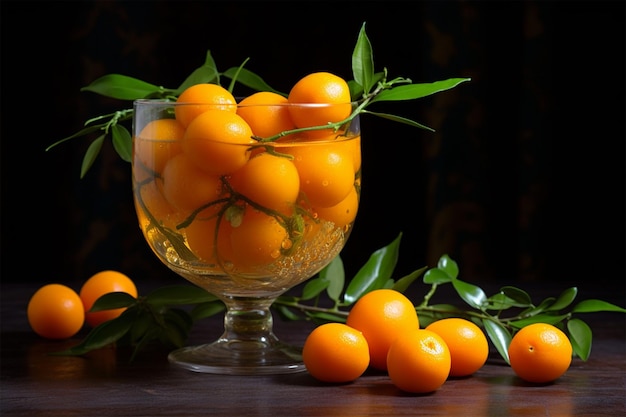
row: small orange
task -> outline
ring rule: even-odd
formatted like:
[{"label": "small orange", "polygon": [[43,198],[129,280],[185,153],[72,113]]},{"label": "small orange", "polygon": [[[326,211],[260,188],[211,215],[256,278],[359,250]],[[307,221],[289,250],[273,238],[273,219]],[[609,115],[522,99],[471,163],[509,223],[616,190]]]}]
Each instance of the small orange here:
[{"label": "small orange", "polygon": [[331,383],[342,383],[354,381],[365,372],[369,364],[369,348],[365,338],[361,332],[342,323],[327,323],[317,327],[310,333],[305,342],[302,354],[303,361],[309,373],[318,380]]},{"label": "small orange", "polygon": [[300,188],[312,206],[320,208],[333,206],[339,203],[347,197],[354,185],[355,177],[353,156],[341,142],[329,142],[314,141],[298,143],[282,150],[293,156],[293,163],[297,168],[300,178]]},{"label": "small orange", "polygon": [[219,110],[233,112],[237,112],[236,100],[232,94],[226,89],[220,85],[209,83],[201,83],[189,87],[180,94],[177,100],[178,105],[175,108],[175,115],[177,120],[185,127],[189,125],[193,119],[207,110]]},{"label": "small orange", "polygon": [[207,219],[196,219],[187,227],[183,229],[186,237],[189,248],[205,263],[219,271],[223,271],[225,265],[232,262],[233,256],[232,246],[230,240],[230,235],[232,228],[229,222],[220,217],[215,216]]},{"label": "small orange", "polygon": [[394,385],[403,391],[415,393],[427,393],[435,391],[443,385],[448,377],[451,365],[451,356],[450,351],[443,338],[436,333],[425,329],[419,329],[406,332],[400,335],[390,346],[387,359],[388,374]]},{"label": "small orange", "polygon": [[171,157],[181,152],[181,141],[184,134],[184,128],[176,119],[156,119],[148,123],[135,138],[134,153],[135,163],[141,163],[143,167],[155,173],[162,173],[164,166]]},{"label": "small orange", "polygon": [[250,267],[267,265],[277,260],[282,254],[283,249],[289,244],[288,234],[285,228],[279,223],[275,217],[248,206],[245,211],[241,220],[241,224],[233,227],[230,234],[235,264],[239,267]]},{"label": "small orange", "polygon": [[[197,167],[186,154],[181,153],[170,160],[165,167],[163,174],[163,193],[168,202],[173,206],[187,214],[193,211],[209,204],[219,199],[222,194],[222,183],[219,177],[216,175],[209,174]],[[201,215],[206,216],[216,212],[219,208],[216,204],[203,211]]]},{"label": "small orange", "polygon": [[368,343],[370,352],[371,366],[379,370],[387,370],[387,354],[390,346],[398,336],[412,330],[419,329],[419,320],[413,303],[403,294],[398,291],[390,289],[377,289],[369,292],[362,296],[352,307],[347,317],[346,324],[362,332]]},{"label": "small orange", "polygon": [[49,339],[66,339],[72,337],[81,330],[85,320],[85,311],[80,297],[73,289],[61,284],[47,284],[38,289],[33,295],[29,301],[27,308],[27,316],[29,324],[35,333],[42,337]]},{"label": "small orange", "polygon": [[488,357],[489,349],[487,338],[482,330],[474,323],[468,320],[460,318],[446,318],[435,321],[425,328],[434,332],[440,335],[446,343],[450,351],[452,364],[451,362],[450,376],[457,377],[469,376],[479,370],[485,363]]},{"label": "small orange", "polygon": [[344,199],[334,206],[317,208],[313,207],[311,211],[316,214],[318,219],[329,221],[334,223],[336,228],[343,228],[351,224],[355,219],[357,214],[359,202],[359,196],[356,187],[353,187],[349,193]]},{"label": "small orange", "polygon": [[188,126],[182,141],[182,149],[192,161],[201,169],[209,174],[222,175],[230,174],[243,167],[250,157],[250,145],[257,143],[252,138],[253,133],[250,127],[242,117],[233,112],[218,110],[208,110],[195,118]]},{"label": "small orange", "polygon": [[283,132],[295,129],[296,127],[290,116],[288,99],[280,94],[265,91],[255,93],[247,97],[240,101],[237,108],[237,112],[250,126],[254,134],[261,138],[268,138],[274,136]]},{"label": "small orange", "polygon": [[231,184],[235,190],[254,202],[266,208],[287,214],[291,213],[297,199],[300,187],[300,180],[298,171],[292,161],[283,157],[264,152],[252,157],[243,167],[232,175]]},{"label": "small orange", "polygon": [[85,281],[79,292],[80,298],[84,307],[86,321],[91,327],[95,327],[102,323],[113,319],[121,315],[126,308],[113,309],[94,312],[89,312],[96,300],[106,294],[114,292],[124,292],[136,298],[138,294],[137,289],[133,281],[126,275],[120,272],[112,270],[105,270],[95,274]]},{"label": "small orange", "polygon": [[569,368],[572,358],[573,347],[566,334],[555,326],[545,323],[534,323],[522,328],[513,336],[508,349],[510,364],[515,373],[523,380],[534,383],[547,383],[555,380],[562,376]]},{"label": "small orange", "polygon": [[[301,106],[289,106],[291,117],[297,127],[302,128],[325,125],[342,121],[350,115],[352,108],[349,86],[343,78],[328,72],[315,72],[305,76],[295,83],[287,97],[290,104],[305,104]],[[325,129],[318,132],[322,134],[328,134],[329,130]]]}]

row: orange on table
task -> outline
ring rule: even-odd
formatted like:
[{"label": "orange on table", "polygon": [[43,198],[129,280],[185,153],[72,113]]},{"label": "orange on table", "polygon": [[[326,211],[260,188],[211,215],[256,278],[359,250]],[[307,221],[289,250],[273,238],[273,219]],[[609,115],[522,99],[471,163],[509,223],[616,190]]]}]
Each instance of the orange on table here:
[{"label": "orange on table", "polygon": [[513,337],[508,348],[510,364],[514,372],[523,380],[534,383],[546,383],[554,381],[563,375],[570,368],[573,349],[570,341],[565,333],[555,326],[547,323],[535,323],[526,326],[519,330]]},{"label": "orange on table", "polygon": [[124,292],[136,298],[139,294],[133,281],[126,275],[118,271],[112,270],[104,270],[93,275],[85,281],[80,290],[79,294],[85,313],[85,320],[91,327],[95,327],[104,322],[114,319],[124,312],[125,308],[105,310],[94,312],[89,312],[96,300],[106,294],[114,292]]},{"label": "orange on table", "polygon": [[353,186],[351,190],[346,197],[342,201],[335,205],[330,207],[313,207],[311,210],[318,219],[322,219],[334,223],[336,228],[342,228],[352,223],[355,219],[358,211],[359,199],[358,193],[356,187]]},{"label": "orange on table", "polygon": [[[297,127],[302,128],[325,125],[342,121],[350,115],[352,108],[349,86],[343,78],[328,72],[316,72],[304,76],[294,84],[288,96],[289,104],[307,104],[302,106],[289,106],[291,117]],[[324,129],[316,132],[312,131],[306,133],[314,135],[324,135],[329,133],[330,129]]]},{"label": "orange on table", "polygon": [[[223,185],[219,177],[216,175],[209,174],[202,170],[195,164],[191,160],[185,153],[181,153],[170,160],[165,167],[163,174],[163,193],[167,201],[173,206],[183,211],[188,214],[219,199],[223,193]],[[207,216],[215,213],[219,210],[220,206],[216,204],[207,208],[196,215],[203,216]]]},{"label": "orange on table", "polygon": [[240,101],[237,108],[237,112],[250,126],[254,134],[261,138],[269,138],[283,132],[295,129],[296,127],[291,117],[288,104],[288,99],[277,93],[264,91],[251,94]]},{"label": "orange on table", "polygon": [[400,335],[419,328],[419,320],[414,305],[404,294],[392,289],[378,289],[367,293],[357,300],[349,312],[347,317],[346,324],[362,332],[368,342],[370,353],[370,365],[379,370],[387,370],[387,354],[391,345]]},{"label": "orange on table", "polygon": [[27,319],[33,331],[43,338],[52,339],[66,339],[72,337],[80,331],[85,321],[85,311],[79,294],[69,287],[61,284],[54,283],[45,285],[38,289],[32,296],[29,301],[27,308]]},{"label": "orange on table", "polygon": [[289,237],[285,228],[279,223],[275,217],[248,206],[245,210],[240,224],[233,228],[230,234],[235,264],[244,268],[267,265],[275,261],[281,256],[282,252],[289,244]]},{"label": "orange on table", "polygon": [[166,163],[169,159],[182,151],[181,144],[185,129],[176,119],[157,119],[149,122],[135,138],[134,153],[135,163],[140,162],[145,168],[153,173],[162,173]]},{"label": "orange on table", "polygon": [[300,179],[298,171],[293,162],[285,157],[279,156],[264,152],[253,157],[240,169],[232,175],[230,182],[235,191],[243,195],[254,202],[266,208],[287,214],[291,214],[300,190]]},{"label": "orange on table", "polygon": [[312,206],[320,208],[333,206],[339,203],[347,197],[354,185],[355,180],[354,163],[352,156],[341,143],[321,141],[317,142],[310,142],[296,143],[280,150],[293,156],[293,162],[297,169],[300,177],[300,188]]},{"label": "orange on table", "polygon": [[444,318],[431,323],[425,328],[436,333],[442,337],[450,350],[451,362],[450,376],[457,377],[469,376],[479,370],[485,363],[488,357],[489,349],[487,338],[481,328],[471,321],[461,318]]},{"label": "orange on table", "polygon": [[448,347],[442,337],[432,331],[425,329],[418,329],[405,332],[398,337],[390,346],[387,358],[387,366],[388,374],[394,385],[403,391],[415,393],[430,393],[440,388],[448,378],[451,365],[451,355]]},{"label": "orange on table", "polygon": [[199,115],[208,110],[218,110],[231,112],[235,113],[237,109],[235,97],[226,89],[219,85],[211,83],[203,83],[190,86],[179,95],[176,102],[181,104],[175,106],[175,117],[185,128]]},{"label": "orange on table", "polygon": [[361,332],[342,323],[326,323],[315,328],[309,335],[304,344],[302,354],[303,361],[309,373],[318,380],[331,383],[342,383],[354,381],[365,372],[369,364],[369,348],[365,338]]},{"label": "orange on table", "polygon": [[250,156],[250,146],[257,142],[252,139],[253,132],[250,127],[242,117],[233,112],[218,110],[207,110],[195,118],[188,126],[182,141],[182,148],[186,155],[201,169],[209,174],[222,175],[231,174],[245,165]]}]

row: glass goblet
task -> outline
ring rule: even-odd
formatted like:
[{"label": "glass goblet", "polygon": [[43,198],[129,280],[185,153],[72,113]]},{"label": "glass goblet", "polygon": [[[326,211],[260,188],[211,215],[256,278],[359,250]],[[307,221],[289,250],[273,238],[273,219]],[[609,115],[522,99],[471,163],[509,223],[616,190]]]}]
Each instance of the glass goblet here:
[{"label": "glass goblet", "polygon": [[[361,177],[360,128],[358,115],[345,123],[328,127],[290,130],[290,134],[261,139],[240,115],[245,113],[243,107],[212,109],[207,107],[186,126],[176,119],[178,114],[197,109],[199,105],[161,100],[138,100],[134,103],[132,164],[134,201],[140,227],[147,242],[160,261],[183,278],[214,295],[225,303],[224,332],[218,340],[198,346],[188,346],[172,351],[168,357],[172,364],[197,372],[246,375],[292,373],[305,370],[300,348],[281,342],[273,331],[273,320],[270,308],[277,297],[316,274],[340,253],[350,235],[358,207]],[[270,126],[274,114],[296,111],[301,115],[314,114],[337,105],[281,105],[253,106],[249,110],[268,117],[259,119]]]}]

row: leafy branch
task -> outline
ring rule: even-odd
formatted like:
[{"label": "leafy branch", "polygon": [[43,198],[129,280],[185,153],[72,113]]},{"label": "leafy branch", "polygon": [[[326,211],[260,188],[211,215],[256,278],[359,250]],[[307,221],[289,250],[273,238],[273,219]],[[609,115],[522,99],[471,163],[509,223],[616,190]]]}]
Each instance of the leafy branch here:
[{"label": "leafy branch", "polygon": [[[443,255],[434,268],[422,267],[399,279],[392,278],[398,259],[402,233],[390,243],[375,251],[368,260],[347,283],[341,258],[337,257],[317,275],[302,285],[300,295],[281,295],[271,307],[282,319],[291,321],[334,322],[345,322],[352,305],[366,293],[381,288],[391,288],[404,293],[421,275],[423,283],[429,287],[422,300],[414,305],[423,328],[433,321],[448,317],[461,317],[472,321],[482,328],[503,359],[508,363],[508,347],[513,336],[518,330],[530,324],[540,322],[552,324],[566,332],[578,357],[585,361],[590,357],[592,343],[592,331],[588,324],[577,316],[583,313],[609,312],[626,313],[626,309],[599,299],[589,299],[574,303],[578,294],[577,287],[568,288],[555,297],[548,297],[535,305],[527,292],[517,287],[505,286],[489,297],[480,287],[458,278],[459,270],[457,263],[447,255]],[[132,358],[152,341],[175,347],[183,346],[194,324],[198,321],[224,311],[224,304],[216,297],[196,286],[178,285],[159,288],[146,296],[136,298],[124,293],[111,293],[103,296],[95,302],[92,311],[97,311],[126,307],[126,311],[117,318],[97,326],[78,345],[56,354],[69,355],[81,355],[112,343],[134,346]],[[439,287],[447,284],[452,285],[463,304],[430,304]],[[180,308],[185,305],[193,308]]]},{"label": "leafy branch", "polygon": [[[201,83],[213,83],[221,85],[222,76],[231,80],[227,88],[232,94],[237,83],[257,91],[270,91],[286,96],[286,94],[273,88],[258,75],[244,67],[249,59],[245,60],[239,67],[232,67],[223,72],[219,72],[211,53],[207,51],[204,63],[196,69],[175,89],[155,85],[133,77],[119,74],[107,74],[95,80],[86,87],[81,88],[81,92],[88,92],[131,103],[131,108],[122,109],[110,114],[103,115],[87,120],[83,129],[48,146],[46,152],[70,140],[81,137],[90,137],[94,134],[100,133],[90,144],[83,158],[81,169],[80,178],[85,176],[97,158],[105,140],[110,137],[117,153],[125,162],[130,162],[132,153],[132,137],[128,129],[121,123],[130,121],[133,115],[132,102],[138,99],[162,99],[174,101],[184,90],[193,85]],[[346,120],[333,124],[339,126],[361,114],[366,114],[432,131],[432,129],[416,121],[396,115],[371,111],[367,108],[373,103],[387,101],[405,101],[423,98],[455,87],[471,78],[455,78],[429,83],[413,83],[410,79],[400,77],[388,80],[386,68],[381,72],[375,72],[372,48],[363,23],[352,56],[352,71],[354,79],[348,82],[352,99],[358,105]],[[297,130],[310,130],[328,128],[328,125]],[[266,140],[274,140],[286,134],[293,133],[289,131]]]}]

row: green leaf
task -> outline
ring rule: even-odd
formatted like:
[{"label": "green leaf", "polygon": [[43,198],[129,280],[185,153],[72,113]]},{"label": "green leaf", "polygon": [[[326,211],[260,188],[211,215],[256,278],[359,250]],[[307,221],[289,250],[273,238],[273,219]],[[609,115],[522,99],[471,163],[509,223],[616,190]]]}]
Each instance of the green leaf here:
[{"label": "green leaf", "polygon": [[535,315],[539,313],[547,310],[550,305],[552,305],[555,300],[555,298],[553,297],[549,297],[545,299],[537,306],[532,306],[522,312],[521,316],[528,316]]},{"label": "green leaf", "polygon": [[452,283],[454,288],[458,294],[466,303],[475,308],[479,309],[483,309],[486,302],[487,298],[483,290],[479,287],[457,279],[452,281]]},{"label": "green leaf", "polygon": [[115,99],[126,100],[133,100],[145,98],[160,91],[159,87],[141,80],[128,76],[117,74],[108,74],[96,79],[92,83],[85,87],[81,88],[81,92],[86,91],[91,92]]},{"label": "green leaf", "polygon": [[149,293],[146,297],[146,302],[155,306],[168,305],[178,305],[195,304],[214,301],[217,297],[203,289],[194,285],[172,285],[158,288]]},{"label": "green leaf", "polygon": [[431,268],[424,274],[423,282],[427,284],[440,284],[447,283],[453,281],[453,277],[451,277],[448,273],[441,269],[437,268]]},{"label": "green leaf", "polygon": [[395,290],[404,293],[413,282],[423,274],[427,267],[423,267],[418,269],[403,277],[394,283],[392,287]]},{"label": "green leaf", "polygon": [[590,355],[592,346],[592,330],[585,322],[579,319],[572,319],[567,322],[567,328],[574,353],[584,361],[587,361]]},{"label": "green leaf", "polygon": [[200,303],[194,306],[190,312],[192,320],[196,321],[213,316],[224,311],[225,311],[225,304],[220,300],[215,300],[213,301]]},{"label": "green leaf", "polygon": [[561,310],[569,306],[573,301],[576,297],[578,291],[576,287],[571,287],[561,293],[555,302],[546,309],[548,311],[556,311]]},{"label": "green leaf", "polygon": [[133,305],[137,302],[136,298],[129,294],[124,292],[112,292],[103,295],[96,300],[89,311],[94,312],[112,309],[125,308],[129,307]]},{"label": "green leaf", "polygon": [[58,355],[82,355],[90,351],[107,346],[115,342],[125,335],[130,329],[136,316],[135,314],[128,314],[132,311],[130,309],[116,318],[102,323],[91,330],[87,336],[77,345],[63,351],[52,353]]},{"label": "green leaf", "polygon": [[500,322],[496,322],[487,319],[483,319],[482,323],[487,335],[501,356],[509,365],[510,363],[508,352],[508,348],[511,342],[512,336],[507,330]]},{"label": "green leaf", "polygon": [[401,232],[389,245],[379,249],[372,254],[364,266],[359,270],[354,278],[349,283],[344,296],[344,303],[349,304],[353,303],[366,293],[374,289],[382,288],[391,277],[396,266],[399,254],[399,246],[402,234]]},{"label": "green leaf", "polygon": [[517,307],[531,306],[532,302],[531,298],[527,292],[523,290],[516,287],[510,286],[503,286],[500,291],[507,297],[515,302]]},{"label": "green leaf", "polygon": [[509,324],[514,327],[518,328],[522,328],[528,325],[536,323],[546,323],[550,324],[555,325],[559,323],[568,317],[567,313],[563,315],[545,314],[537,314],[537,315],[518,320],[512,321]]},{"label": "green leaf", "polygon": [[203,65],[192,72],[175,91],[175,95],[179,95],[185,90],[193,85],[205,83],[212,83],[219,84],[219,74],[214,60],[209,50],[206,55],[205,61]]},{"label": "green leaf", "polygon": [[435,132],[435,130],[429,127],[407,118],[396,115],[390,114],[373,112],[369,110],[363,110],[362,113],[371,115],[393,121],[409,125],[410,126],[419,128],[433,132]]},{"label": "green leaf", "polygon": [[269,91],[285,96],[287,95],[274,89],[265,82],[261,77],[254,73],[244,68],[232,67],[225,71],[223,75],[229,78],[234,79],[238,82],[244,85],[257,91]]},{"label": "green leaf", "polygon": [[439,258],[437,267],[447,273],[451,278],[456,279],[459,273],[459,269],[457,263],[453,260],[446,254],[444,254]]},{"label": "green leaf", "polygon": [[302,294],[302,300],[307,300],[312,299],[316,297],[323,291],[327,288],[330,283],[328,280],[322,277],[318,277],[313,279],[308,280],[303,289]]},{"label": "green leaf", "polygon": [[118,154],[123,160],[127,162],[131,162],[132,154],[132,138],[130,133],[125,127],[118,124],[114,124],[111,128],[112,136],[112,140],[114,148]]},{"label": "green leaf", "polygon": [[366,34],[364,21],[360,30],[355,48],[352,55],[352,69],[354,80],[361,86],[365,92],[370,92],[372,87],[374,84],[374,67],[373,54],[371,44]]},{"label": "green leaf", "polygon": [[418,99],[453,88],[464,82],[470,81],[472,78],[454,78],[430,83],[422,83],[396,86],[390,89],[384,90],[372,99],[371,103],[383,101],[401,101]]},{"label": "green leaf", "polygon": [[176,347],[182,347],[187,339],[189,332],[192,328],[193,322],[190,315],[185,310],[179,309],[168,309],[164,315],[165,326],[163,331],[168,341]]},{"label": "green leaf", "polygon": [[342,260],[340,256],[336,256],[320,273],[320,277],[326,279],[329,283],[326,289],[329,297],[332,301],[338,302],[343,291],[345,283],[345,272]]},{"label": "green leaf", "polygon": [[45,150],[47,152],[60,144],[72,139],[86,135],[94,132],[101,129],[105,124],[101,124],[99,125],[94,125],[86,127],[75,133],[70,136],[64,138],[48,146]]},{"label": "green leaf", "polygon": [[272,306],[284,320],[288,320],[295,321],[301,320],[302,318],[291,310],[289,307],[282,305],[277,304],[273,304]]},{"label": "green leaf", "polygon": [[617,312],[626,313],[626,309],[605,301],[596,299],[590,299],[588,300],[584,300],[575,305],[573,309],[572,308],[572,313],[581,313],[604,312]]},{"label": "green leaf", "polygon": [[486,310],[491,310],[500,311],[508,309],[517,306],[517,303],[512,299],[502,293],[498,293],[488,298],[487,299],[483,307]]},{"label": "green leaf", "polygon": [[312,319],[318,323],[332,322],[345,323],[346,321],[346,317],[341,315],[334,314],[331,312],[316,312],[312,313],[307,313],[307,317]]},{"label": "green leaf", "polygon": [[104,134],[94,140],[89,146],[84,156],[82,161],[80,178],[82,179],[86,174],[95,161],[103,145],[104,140],[106,135]]}]

